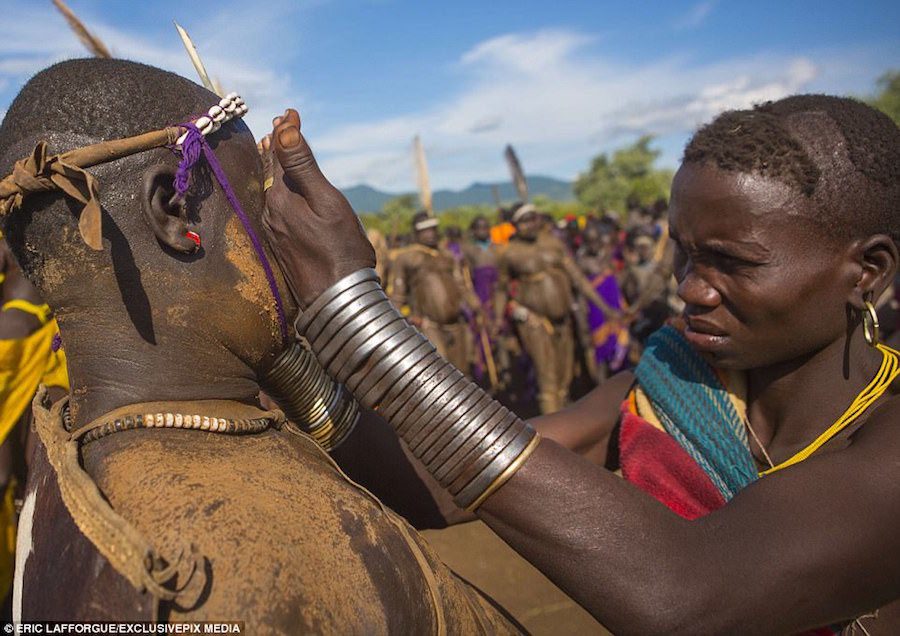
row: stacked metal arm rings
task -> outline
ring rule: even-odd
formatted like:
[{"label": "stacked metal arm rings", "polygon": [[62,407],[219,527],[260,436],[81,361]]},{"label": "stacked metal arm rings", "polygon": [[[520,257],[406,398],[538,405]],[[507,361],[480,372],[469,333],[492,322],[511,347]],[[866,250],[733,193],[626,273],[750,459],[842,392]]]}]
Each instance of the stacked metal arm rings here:
[{"label": "stacked metal arm rings", "polygon": [[384,293],[374,270],[364,269],[347,276],[319,296],[297,321],[298,332],[305,336],[322,366],[338,383],[344,383],[363,406],[376,410],[392,425],[411,451],[452,495],[460,507],[473,510],[515,473],[537,445],[539,438],[533,429],[496,401],[439,355],[432,344],[403,318]]},{"label": "stacked metal arm rings", "polygon": [[311,351],[295,341],[277,359],[262,381],[263,388],[285,413],[288,419],[310,435],[327,451],[333,450],[343,442],[354,428],[359,416],[358,404],[345,387],[334,382],[324,371]]}]

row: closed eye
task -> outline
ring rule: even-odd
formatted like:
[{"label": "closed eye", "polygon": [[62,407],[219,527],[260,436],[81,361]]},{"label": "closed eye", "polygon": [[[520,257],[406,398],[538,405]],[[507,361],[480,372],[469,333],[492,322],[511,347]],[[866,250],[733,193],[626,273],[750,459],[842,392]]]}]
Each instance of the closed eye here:
[{"label": "closed eye", "polygon": [[763,265],[763,263],[748,260],[739,256],[718,250],[703,251],[698,255],[696,260],[707,264],[724,273],[740,273]]}]

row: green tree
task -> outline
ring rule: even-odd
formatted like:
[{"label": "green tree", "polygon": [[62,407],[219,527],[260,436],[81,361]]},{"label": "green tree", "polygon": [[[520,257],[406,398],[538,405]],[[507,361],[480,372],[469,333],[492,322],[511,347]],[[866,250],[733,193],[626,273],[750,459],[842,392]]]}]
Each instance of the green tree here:
[{"label": "green tree", "polygon": [[557,221],[571,215],[580,216],[585,216],[590,210],[584,204],[579,201],[560,201],[552,199],[544,195],[537,195],[533,197],[532,202],[539,211],[543,213],[547,213]]},{"label": "green tree", "polygon": [[467,230],[472,221],[479,215],[484,216],[492,223],[496,214],[495,210],[491,205],[485,204],[479,204],[477,205],[464,205],[451,208],[442,211],[437,214],[442,228],[453,227],[458,227],[464,231]]},{"label": "green tree", "polygon": [[673,174],[671,170],[653,168],[660,151],[650,147],[653,137],[643,136],[633,144],[614,151],[611,157],[604,153],[594,158],[588,171],[579,175],[574,184],[574,190],[578,199],[583,205],[602,213],[610,210],[620,213],[625,211],[626,201],[633,200],[644,205],[650,204],[660,197],[668,198]]},{"label": "green tree", "polygon": [[383,206],[381,212],[374,214],[361,215],[361,219],[366,229],[377,229],[387,237],[411,232],[411,220],[417,209],[417,197],[412,194],[404,194],[388,200]]},{"label": "green tree", "polygon": [[900,71],[894,70],[886,73],[879,78],[877,82],[880,92],[868,101],[869,104],[885,113],[892,118],[895,123],[900,127]]}]

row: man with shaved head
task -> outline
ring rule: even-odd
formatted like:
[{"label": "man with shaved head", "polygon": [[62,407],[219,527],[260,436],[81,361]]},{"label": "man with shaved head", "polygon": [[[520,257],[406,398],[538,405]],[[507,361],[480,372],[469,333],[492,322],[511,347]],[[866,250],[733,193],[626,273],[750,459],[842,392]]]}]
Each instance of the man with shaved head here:
[{"label": "man with shaved head", "polygon": [[[15,620],[239,620],[252,633],[427,633],[516,630],[478,594],[453,577],[405,522],[343,476],[318,446],[279,411],[260,408],[260,384],[296,342],[287,327],[297,312],[282,276],[259,239],[265,199],[263,169],[253,137],[240,119],[243,102],[236,96],[220,97],[180,77],[148,66],[117,60],[75,60],[56,65],[33,77],[13,102],[0,128],[4,230],[17,261],[55,313],[68,359],[72,393],[52,405],[43,393],[36,403],[37,444],[22,514],[14,608]],[[315,386],[330,415],[345,413],[346,393],[329,380]],[[314,370],[287,369],[294,382],[306,382]],[[318,248],[338,253],[340,240],[321,242]],[[371,259],[371,249],[362,260],[344,262],[352,268]]]}]

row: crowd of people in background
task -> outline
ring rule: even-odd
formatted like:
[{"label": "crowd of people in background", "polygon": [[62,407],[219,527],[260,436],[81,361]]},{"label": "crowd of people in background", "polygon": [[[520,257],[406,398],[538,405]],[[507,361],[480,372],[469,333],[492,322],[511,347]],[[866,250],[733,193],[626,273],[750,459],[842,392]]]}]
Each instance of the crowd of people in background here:
[{"label": "crowd of people in background", "polygon": [[386,237],[375,229],[368,231],[378,256],[379,272],[393,298],[449,359],[506,402],[527,412],[554,412],[613,374],[636,363],[646,337],[680,311],[672,276],[673,260],[665,221],[666,203],[661,199],[651,206],[633,205],[623,217],[610,214],[569,215],[557,220],[530,204],[520,203],[499,209],[493,223],[485,216],[474,217],[468,228],[440,227],[440,221],[422,211],[413,216],[411,232]]},{"label": "crowd of people in background", "polygon": [[[386,236],[376,228],[367,231],[377,253],[379,273],[394,301],[438,347],[442,354],[509,406],[527,414],[556,412],[617,372],[637,365],[647,338],[667,322],[677,322],[683,307],[674,277],[675,251],[668,235],[667,202],[661,198],[646,206],[630,200],[625,214],[605,213],[568,214],[558,219],[530,204],[521,202],[497,209],[496,218],[477,215],[466,228],[448,226],[422,210],[413,216],[411,231]],[[892,290],[876,303],[884,335],[890,340],[900,337],[897,292]]]}]

